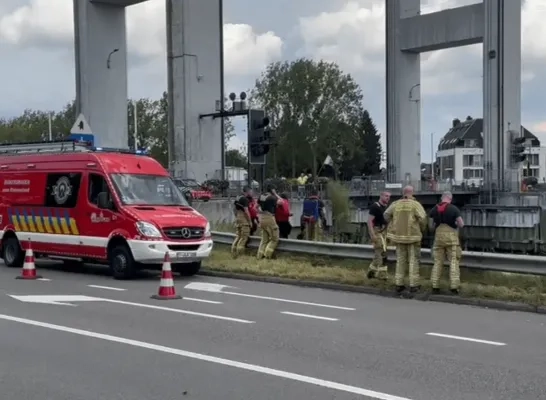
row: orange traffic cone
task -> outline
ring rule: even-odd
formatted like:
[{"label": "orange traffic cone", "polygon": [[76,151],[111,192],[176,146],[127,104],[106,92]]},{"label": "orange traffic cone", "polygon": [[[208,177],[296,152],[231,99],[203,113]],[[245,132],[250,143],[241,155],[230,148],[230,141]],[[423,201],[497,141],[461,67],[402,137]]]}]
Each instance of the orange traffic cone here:
[{"label": "orange traffic cone", "polygon": [[30,238],[28,244],[28,248],[26,249],[24,262],[22,270],[21,275],[16,277],[16,279],[32,280],[41,279],[41,276],[37,275],[36,271],[35,260],[31,246]]},{"label": "orange traffic cone", "polygon": [[166,300],[181,299],[182,297],[176,294],[176,290],[174,286],[174,282],[172,273],[171,266],[170,258],[168,252],[165,255],[163,264],[159,289],[157,294],[150,297],[158,300]]}]

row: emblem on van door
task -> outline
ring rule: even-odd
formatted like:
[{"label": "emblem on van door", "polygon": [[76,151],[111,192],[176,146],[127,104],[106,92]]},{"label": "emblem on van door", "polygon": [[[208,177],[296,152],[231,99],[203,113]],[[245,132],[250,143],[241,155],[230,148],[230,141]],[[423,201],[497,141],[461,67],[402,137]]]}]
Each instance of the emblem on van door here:
[{"label": "emblem on van door", "polygon": [[181,236],[184,238],[188,238],[191,236],[191,232],[190,229],[186,228],[182,228],[181,231]]},{"label": "emblem on van door", "polygon": [[69,198],[72,193],[72,186],[70,183],[70,179],[66,176],[62,176],[64,177],[59,178],[56,183],[53,187],[52,194],[57,204],[60,205],[64,204]]}]

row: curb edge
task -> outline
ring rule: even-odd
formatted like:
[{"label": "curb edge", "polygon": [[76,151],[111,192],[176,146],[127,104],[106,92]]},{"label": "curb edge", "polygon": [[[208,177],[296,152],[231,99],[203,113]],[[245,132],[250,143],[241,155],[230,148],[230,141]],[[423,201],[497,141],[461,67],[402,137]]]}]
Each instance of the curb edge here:
[{"label": "curb edge", "polygon": [[[270,276],[264,276],[240,273],[235,273],[211,270],[204,268],[199,271],[198,275],[242,280],[260,282],[289,285],[294,286],[314,288],[374,295],[383,297],[400,298],[405,298],[392,291],[366,286],[362,286],[316,281],[300,280]],[[429,293],[421,293],[410,299],[421,301],[427,301],[469,306],[506,311],[514,311],[546,314],[546,306],[535,306],[522,303],[485,299],[460,297],[445,295],[432,295]]]}]

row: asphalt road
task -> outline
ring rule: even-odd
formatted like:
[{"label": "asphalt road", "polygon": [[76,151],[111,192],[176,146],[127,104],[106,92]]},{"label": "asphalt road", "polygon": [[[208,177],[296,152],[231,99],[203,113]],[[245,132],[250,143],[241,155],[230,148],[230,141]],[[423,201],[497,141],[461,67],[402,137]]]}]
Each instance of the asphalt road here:
[{"label": "asphalt road", "polygon": [[[39,265],[44,281],[24,281],[13,279],[20,272],[0,266],[0,390],[2,399],[35,400],[164,400],[359,399],[397,400],[533,400],[546,398],[546,325],[546,316],[523,313],[498,311],[437,303],[429,303],[315,289],[205,277],[175,280],[177,289],[184,299],[158,302],[149,297],[158,290],[157,274],[147,274],[135,281],[120,282],[102,274],[103,269],[88,268],[84,273]],[[66,304],[41,304],[29,301],[57,301]]]}]

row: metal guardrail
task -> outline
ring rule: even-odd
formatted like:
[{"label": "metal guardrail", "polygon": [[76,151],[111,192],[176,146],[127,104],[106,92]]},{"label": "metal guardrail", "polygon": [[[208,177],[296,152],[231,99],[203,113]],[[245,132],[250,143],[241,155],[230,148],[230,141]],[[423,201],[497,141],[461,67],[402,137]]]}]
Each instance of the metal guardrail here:
[{"label": "metal guardrail", "polygon": [[[463,255],[460,263],[461,267],[477,270],[514,273],[546,276],[546,257],[538,256],[503,254],[467,251],[463,251]],[[372,245],[363,245],[317,242],[287,239],[281,239],[277,250],[291,253],[366,260],[372,260],[374,251]],[[213,239],[215,243],[230,245],[236,236],[232,233],[218,232],[212,232]],[[432,265],[433,261],[430,249],[422,249],[420,260],[421,264]],[[260,237],[251,237],[249,246],[255,248],[259,246]],[[394,247],[388,247],[388,259],[392,261],[396,260]]]}]

